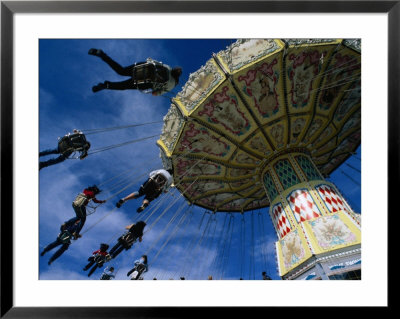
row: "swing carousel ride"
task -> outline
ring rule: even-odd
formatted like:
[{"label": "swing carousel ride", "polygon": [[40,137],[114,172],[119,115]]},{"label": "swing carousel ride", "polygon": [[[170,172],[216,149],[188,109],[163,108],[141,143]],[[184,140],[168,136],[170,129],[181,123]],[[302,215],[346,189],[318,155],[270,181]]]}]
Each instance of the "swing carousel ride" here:
[{"label": "swing carousel ride", "polygon": [[237,41],[224,50],[212,56],[199,70],[192,74],[180,92],[173,98],[158,142],[164,169],[173,168],[176,187],[190,204],[202,207],[213,212],[236,212],[244,214],[248,211],[269,207],[269,214],[277,234],[276,251],[279,273],[282,279],[333,279],[340,274],[361,271],[361,225],[360,214],[354,212],[336,186],[325,179],[348,159],[361,144],[361,39],[253,39]]}]

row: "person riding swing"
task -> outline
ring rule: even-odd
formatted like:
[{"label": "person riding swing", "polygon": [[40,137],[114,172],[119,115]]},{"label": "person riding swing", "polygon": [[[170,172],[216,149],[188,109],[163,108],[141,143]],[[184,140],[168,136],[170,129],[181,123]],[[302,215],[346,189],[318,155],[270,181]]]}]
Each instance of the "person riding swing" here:
[{"label": "person riding swing", "polygon": [[127,250],[131,248],[134,243],[138,240],[142,242],[143,231],[146,224],[144,221],[139,221],[135,224],[133,224],[125,227],[128,231],[118,238],[118,241],[116,245],[110,250],[110,254],[113,259],[117,257],[124,249]]},{"label": "person riding swing", "polygon": [[128,278],[131,274],[131,280],[135,280],[142,279],[141,275],[145,272],[149,271],[148,270],[147,257],[147,255],[142,255],[142,257],[134,262],[134,266],[127,274]]},{"label": "person riding swing", "polygon": [[80,218],[80,223],[77,232],[77,236],[80,237],[82,236],[79,234],[85,223],[87,214],[86,207],[90,201],[97,203],[102,204],[106,202],[106,200],[98,200],[95,196],[102,191],[95,185],[86,187],[81,194],[80,192],[72,203],[72,206],[75,212],[76,216],[69,220],[72,221]]},{"label": "person riding swing", "polygon": [[44,254],[58,246],[62,245],[53,255],[48,261],[48,265],[51,265],[51,263],[63,254],[69,247],[71,243],[71,239],[78,239],[76,231],[79,227],[80,220],[78,217],[77,219],[68,221],[61,225],[60,232],[55,241],[46,246],[43,250],[40,255],[44,257]]},{"label": "person riding swing", "polygon": [[82,270],[86,271],[91,267],[93,268],[88,272],[88,277],[90,277],[97,268],[101,268],[107,261],[111,260],[111,256],[107,251],[110,245],[102,243],[99,250],[94,251],[90,257],[88,259],[89,263]]},{"label": "person riding swing", "polygon": [[70,132],[61,138],[58,138],[58,146],[54,149],[50,149],[43,151],[39,153],[39,157],[45,156],[53,154],[60,154],[59,157],[39,162],[39,170],[43,169],[42,168],[57,164],[64,161],[68,158],[75,152],[81,152],[79,157],[82,161],[88,155],[88,151],[91,145],[86,139],[85,135],[81,131],[74,129],[72,135]]},{"label": "person riding swing", "polygon": [[115,278],[115,274],[113,274],[114,270],[114,267],[106,267],[103,272],[100,278],[100,280],[112,280],[112,278]]},{"label": "person riding swing", "polygon": [[170,91],[178,84],[180,75],[182,74],[182,68],[178,67],[172,68],[168,65],[150,58],[147,58],[145,62],[139,62],[124,68],[112,59],[100,49],[91,48],[87,54],[99,57],[113,69],[119,75],[132,77],[130,79],[120,82],[114,82],[106,81],[97,85],[92,87],[92,92],[97,92],[105,89],[114,90],[136,89],[145,93],[151,92],[154,95],[161,95]]},{"label": "person riding swing", "polygon": [[141,206],[137,210],[138,213],[142,212],[150,203],[152,201],[158,197],[162,192],[166,193],[173,182],[172,174],[172,170],[159,169],[155,171],[150,172],[149,177],[141,186],[138,191],[132,193],[125,197],[121,199],[116,203],[116,207],[119,208],[127,201],[129,200],[138,198],[142,196],[145,196]]}]

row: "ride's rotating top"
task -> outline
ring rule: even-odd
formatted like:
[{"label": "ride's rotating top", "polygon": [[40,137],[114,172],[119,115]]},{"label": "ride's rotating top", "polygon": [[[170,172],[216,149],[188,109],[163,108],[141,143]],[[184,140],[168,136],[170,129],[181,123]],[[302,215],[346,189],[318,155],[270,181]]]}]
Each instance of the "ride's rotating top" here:
[{"label": "ride's rotating top", "polygon": [[[334,186],[323,179],[344,162],[357,149],[361,141],[361,39],[240,39],[226,49],[214,55],[197,71],[191,75],[181,91],[172,101],[170,109],[164,119],[164,127],[158,143],[165,169],[174,168],[174,183],[189,202],[213,211],[240,212],[268,206],[284,201],[289,205],[293,191],[306,190],[312,198],[317,191],[322,198],[326,191],[338,193]],[[297,219],[294,213],[288,219]],[[344,202],[341,209],[349,206]]]}]

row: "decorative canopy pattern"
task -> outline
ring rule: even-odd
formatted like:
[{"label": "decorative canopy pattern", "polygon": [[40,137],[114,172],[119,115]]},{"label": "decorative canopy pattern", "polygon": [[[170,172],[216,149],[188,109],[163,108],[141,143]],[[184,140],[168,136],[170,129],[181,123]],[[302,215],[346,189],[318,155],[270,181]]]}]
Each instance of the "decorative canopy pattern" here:
[{"label": "decorative canopy pattern", "polygon": [[[164,166],[168,168],[173,167],[176,186],[191,203],[213,211],[246,211],[270,205],[264,189],[262,171],[270,161],[284,153],[294,151],[309,155],[321,173],[326,177],[345,161],[361,144],[361,39],[241,39],[212,57],[199,70],[192,74],[180,93],[173,99],[168,113],[165,117],[162,133],[157,143],[160,147]],[[285,170],[284,162],[279,169]]]}]

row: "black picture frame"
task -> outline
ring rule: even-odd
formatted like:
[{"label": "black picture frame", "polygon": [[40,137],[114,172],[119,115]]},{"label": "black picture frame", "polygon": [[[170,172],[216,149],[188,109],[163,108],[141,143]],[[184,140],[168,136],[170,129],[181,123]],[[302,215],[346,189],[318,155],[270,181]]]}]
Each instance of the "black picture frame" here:
[{"label": "black picture frame", "polygon": [[[394,208],[395,188],[399,175],[398,169],[399,157],[399,98],[400,87],[399,74],[400,69],[399,56],[400,36],[399,32],[400,18],[400,1],[284,1],[277,1],[1,1],[1,234],[1,282],[1,317],[8,318],[147,318],[172,318],[183,317],[188,318],[205,313],[225,316],[228,310],[224,307],[201,309],[201,313],[189,307],[159,307],[155,308],[137,307],[13,307],[13,247],[12,243],[13,233],[13,177],[13,21],[15,13],[118,13],[127,12],[194,13],[214,13],[237,12],[254,13],[258,12],[271,13],[388,13],[388,19],[388,131],[388,211]],[[248,315],[249,308],[243,307],[234,310],[236,315]],[[386,310],[390,308],[390,297],[388,303],[389,307],[380,309]],[[299,310],[291,306],[291,310]]]}]

